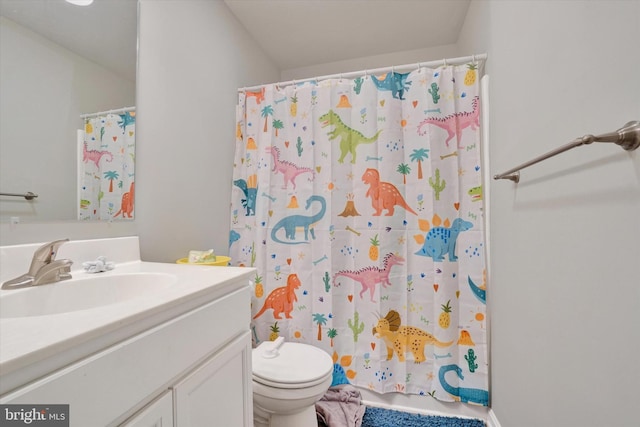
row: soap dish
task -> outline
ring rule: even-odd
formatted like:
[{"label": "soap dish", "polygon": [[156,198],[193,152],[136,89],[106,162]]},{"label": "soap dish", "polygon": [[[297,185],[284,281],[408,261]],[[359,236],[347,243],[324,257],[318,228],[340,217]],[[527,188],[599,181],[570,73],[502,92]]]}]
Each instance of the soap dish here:
[{"label": "soap dish", "polygon": [[206,266],[227,266],[229,263],[231,259],[230,257],[217,255],[216,257],[216,261],[210,262],[194,263],[190,263],[188,262],[188,258],[182,258],[176,261],[177,264],[199,265]]}]

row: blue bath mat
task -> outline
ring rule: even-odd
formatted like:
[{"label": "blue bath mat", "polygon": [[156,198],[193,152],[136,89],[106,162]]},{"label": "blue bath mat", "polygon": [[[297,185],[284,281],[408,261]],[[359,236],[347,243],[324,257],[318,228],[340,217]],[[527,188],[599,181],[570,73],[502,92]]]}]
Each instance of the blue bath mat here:
[{"label": "blue bath mat", "polygon": [[473,419],[424,415],[415,414],[393,410],[371,407],[366,407],[361,427],[485,427],[485,423],[481,420],[477,419]]}]

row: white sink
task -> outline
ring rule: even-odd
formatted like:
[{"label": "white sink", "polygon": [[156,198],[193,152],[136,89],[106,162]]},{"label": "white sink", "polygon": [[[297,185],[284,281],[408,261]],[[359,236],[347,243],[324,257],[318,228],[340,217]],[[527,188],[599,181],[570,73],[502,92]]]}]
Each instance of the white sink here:
[{"label": "white sink", "polygon": [[91,309],[123,302],[138,298],[153,295],[160,290],[166,289],[174,285],[178,282],[177,276],[169,273],[148,272],[119,274],[115,273],[99,274],[39,286],[4,292],[0,300],[0,318],[12,318],[40,316],[67,313]]}]

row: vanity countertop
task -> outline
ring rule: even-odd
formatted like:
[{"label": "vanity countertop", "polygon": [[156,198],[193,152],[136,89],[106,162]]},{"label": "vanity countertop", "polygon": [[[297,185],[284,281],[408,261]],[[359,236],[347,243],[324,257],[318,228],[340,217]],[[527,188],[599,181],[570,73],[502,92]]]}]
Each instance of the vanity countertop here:
[{"label": "vanity countertop", "polygon": [[[73,280],[99,275],[105,277],[127,274],[156,273],[175,275],[178,280],[176,284],[142,296],[116,303],[88,309],[48,315],[21,317],[0,317],[0,396],[49,372],[53,372],[70,364],[205,304],[249,286],[249,281],[255,273],[255,269],[236,267],[213,267],[136,261],[117,263],[114,269],[106,272],[90,274],[80,270],[72,270]],[[0,298],[12,292],[28,292],[30,288],[0,291]],[[61,286],[64,282],[40,286]]]}]

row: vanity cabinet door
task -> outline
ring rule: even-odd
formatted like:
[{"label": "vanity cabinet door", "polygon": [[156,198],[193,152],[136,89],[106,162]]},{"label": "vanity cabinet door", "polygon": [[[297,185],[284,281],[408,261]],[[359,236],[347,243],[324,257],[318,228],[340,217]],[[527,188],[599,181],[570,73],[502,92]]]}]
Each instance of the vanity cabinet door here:
[{"label": "vanity cabinet door", "polygon": [[174,387],[174,407],[176,418],[176,427],[200,427],[204,426],[217,427],[253,427],[251,356],[251,345],[250,332],[245,332],[212,356],[199,367]]},{"label": "vanity cabinet door", "polygon": [[130,419],[121,425],[120,427],[173,427],[173,399],[172,392],[169,390],[160,397],[142,409]]}]

